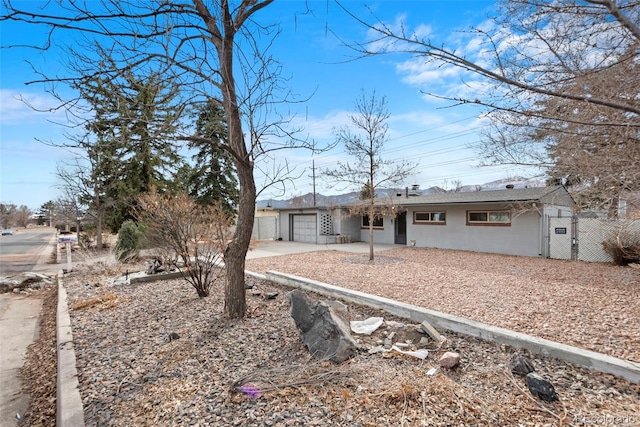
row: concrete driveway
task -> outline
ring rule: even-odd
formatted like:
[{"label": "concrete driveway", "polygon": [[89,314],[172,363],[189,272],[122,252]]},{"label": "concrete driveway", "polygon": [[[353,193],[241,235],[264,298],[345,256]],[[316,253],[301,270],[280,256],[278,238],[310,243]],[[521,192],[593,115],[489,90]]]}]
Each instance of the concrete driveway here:
[{"label": "concrete driveway", "polygon": [[[369,242],[358,242],[342,244],[317,244],[287,241],[267,240],[259,240],[247,254],[247,259],[250,259],[298,253],[312,252],[330,250],[357,253],[369,253]],[[400,245],[384,244],[374,244],[374,253],[398,247]]]}]

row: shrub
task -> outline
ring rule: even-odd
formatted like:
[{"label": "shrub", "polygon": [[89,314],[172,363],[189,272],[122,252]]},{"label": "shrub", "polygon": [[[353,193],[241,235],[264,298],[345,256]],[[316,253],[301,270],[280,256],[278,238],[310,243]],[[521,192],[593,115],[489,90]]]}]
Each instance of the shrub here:
[{"label": "shrub", "polygon": [[223,276],[224,271],[221,267],[224,252],[231,237],[232,218],[224,209],[223,203],[215,200],[210,206],[202,207],[186,194],[169,194],[161,195],[153,191],[139,198],[138,216],[148,227],[149,245],[166,260],[176,259],[180,262],[173,264],[183,276],[195,289],[199,297],[207,297],[213,284]]},{"label": "shrub", "polygon": [[145,233],[146,227],[141,224],[137,224],[130,220],[123,223],[119,231],[117,242],[115,246],[115,255],[118,260],[123,263],[127,263],[138,259],[145,240]]},{"label": "shrub", "polygon": [[80,245],[83,249],[89,249],[94,246],[96,239],[96,231],[95,227],[84,227],[82,232],[79,234],[78,241]]},{"label": "shrub", "polygon": [[613,264],[620,266],[625,266],[632,263],[640,263],[640,232],[622,231],[603,242],[603,248],[613,259]]}]

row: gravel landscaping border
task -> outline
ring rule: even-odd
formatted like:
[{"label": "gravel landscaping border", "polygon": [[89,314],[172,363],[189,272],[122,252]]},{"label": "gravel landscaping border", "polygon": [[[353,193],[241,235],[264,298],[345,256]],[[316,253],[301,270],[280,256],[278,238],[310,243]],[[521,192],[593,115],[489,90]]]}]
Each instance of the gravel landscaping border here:
[{"label": "gravel landscaping border", "polygon": [[[529,354],[538,372],[554,384],[560,401],[548,403],[533,397],[520,377],[510,374],[508,361],[517,349],[447,332],[445,344],[433,348],[425,361],[395,353],[369,354],[364,350],[342,365],[314,361],[302,344],[289,313],[285,294],[291,289],[248,276],[248,316],[243,321],[231,321],[222,317],[223,297],[222,284],[217,285],[209,298],[199,299],[189,284],[180,279],[128,285],[113,279],[124,275],[124,268],[113,264],[83,265],[65,278],[69,301],[85,421],[88,426],[165,426],[181,425],[294,426],[311,425],[368,426],[534,425],[539,426],[636,425],[640,423],[640,386],[610,375],[597,373],[551,358]],[[391,275],[383,273],[408,264],[418,264],[421,274],[443,273],[429,263],[421,263],[402,254],[385,252],[394,262],[372,264],[356,255],[326,250],[307,260],[311,265],[298,265],[305,260],[297,255],[247,261],[247,268],[259,272],[259,265],[269,266],[264,269],[288,272],[280,267],[318,269],[319,281],[330,282],[330,271],[319,266],[329,262],[338,276],[347,263],[353,290],[364,281],[371,287],[382,286]],[[484,266],[486,280],[507,283],[485,257],[470,267],[465,257],[445,251],[460,261],[452,283],[455,292],[444,294],[454,298],[471,283],[457,280],[467,274],[471,282]],[[354,321],[381,315],[388,322],[370,338],[358,337],[364,349],[396,332],[396,322],[404,321],[380,311],[352,304],[348,307]],[[612,287],[616,293],[626,286],[637,290],[638,274],[604,268],[597,280],[618,276]],[[453,369],[439,368],[438,357],[448,350],[462,354],[461,366]],[[529,270],[523,266],[511,272],[538,285],[545,281],[545,269],[533,278],[522,273]],[[563,276],[545,283],[574,285]],[[406,288],[395,286],[395,297],[404,297]],[[519,258],[502,263],[512,270]],[[483,305],[487,294],[481,294],[477,300]],[[597,285],[595,295],[602,293],[603,286]],[[276,299],[265,297],[277,293]],[[32,385],[39,379],[29,378]]]}]

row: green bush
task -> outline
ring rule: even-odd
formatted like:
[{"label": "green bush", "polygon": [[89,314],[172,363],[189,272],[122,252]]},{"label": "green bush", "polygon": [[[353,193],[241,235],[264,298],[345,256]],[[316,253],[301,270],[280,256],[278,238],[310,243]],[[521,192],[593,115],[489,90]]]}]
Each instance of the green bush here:
[{"label": "green bush", "polygon": [[123,223],[119,231],[117,242],[115,248],[115,255],[118,260],[123,263],[127,263],[139,259],[140,250],[144,247],[146,227],[129,220]]}]

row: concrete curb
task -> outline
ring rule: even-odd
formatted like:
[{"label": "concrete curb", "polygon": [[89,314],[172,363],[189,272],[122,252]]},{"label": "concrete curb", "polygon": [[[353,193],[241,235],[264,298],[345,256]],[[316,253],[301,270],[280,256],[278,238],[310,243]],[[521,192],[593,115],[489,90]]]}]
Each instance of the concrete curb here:
[{"label": "concrete curb", "polygon": [[173,272],[171,273],[163,273],[145,276],[137,277],[132,277],[128,280],[130,284],[151,282],[156,281],[169,280],[183,277],[183,273],[179,272]]},{"label": "concrete curb", "polygon": [[67,294],[62,281],[63,274],[60,270],[57,277],[58,287],[58,301],[56,322],[57,328],[57,390],[56,394],[57,402],[56,425],[60,427],[85,427],[82,401],[80,395],[75,353],[73,343],[72,330],[67,301]]},{"label": "concrete curb", "polygon": [[557,358],[580,366],[589,369],[622,377],[634,383],[640,383],[640,364],[587,350],[489,325],[385,298],[348,289],[296,276],[268,270],[265,275],[266,280],[292,287],[299,288],[342,300],[383,310],[389,313],[420,323],[426,320],[436,328],[447,330],[472,336],[485,340],[506,344],[518,348],[524,348],[534,353]]}]

